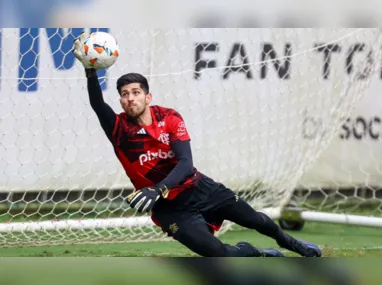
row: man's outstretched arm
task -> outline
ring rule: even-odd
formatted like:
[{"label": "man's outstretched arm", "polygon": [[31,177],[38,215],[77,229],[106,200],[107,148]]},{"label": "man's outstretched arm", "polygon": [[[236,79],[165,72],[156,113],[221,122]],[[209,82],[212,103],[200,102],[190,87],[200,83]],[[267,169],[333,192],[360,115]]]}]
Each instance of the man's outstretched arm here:
[{"label": "man's outstretched arm", "polygon": [[90,103],[92,108],[96,114],[100,122],[102,127],[109,139],[111,139],[116,120],[116,115],[112,108],[104,101],[102,91],[99,83],[97,74],[95,69],[86,69],[87,85]]},{"label": "man's outstretched arm", "polygon": [[105,103],[100,85],[99,84],[98,77],[96,71],[86,59],[83,53],[83,42],[87,37],[87,33],[82,33],[79,38],[75,39],[74,44],[73,54],[82,64],[85,70],[86,75],[87,79],[87,85],[90,102],[91,106],[95,112],[100,122],[103,129],[110,141],[112,138],[113,131],[116,121],[116,114],[109,105]]}]

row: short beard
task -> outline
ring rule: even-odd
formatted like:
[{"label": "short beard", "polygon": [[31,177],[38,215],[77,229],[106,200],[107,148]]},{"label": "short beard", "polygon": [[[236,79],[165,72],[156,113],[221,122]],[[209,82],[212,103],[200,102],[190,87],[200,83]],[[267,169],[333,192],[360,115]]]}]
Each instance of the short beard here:
[{"label": "short beard", "polygon": [[131,114],[130,112],[126,111],[126,112],[128,115],[129,116],[133,118],[133,119],[137,119],[138,118],[145,112],[145,107],[143,110],[139,112],[139,109],[138,112],[135,114]]}]

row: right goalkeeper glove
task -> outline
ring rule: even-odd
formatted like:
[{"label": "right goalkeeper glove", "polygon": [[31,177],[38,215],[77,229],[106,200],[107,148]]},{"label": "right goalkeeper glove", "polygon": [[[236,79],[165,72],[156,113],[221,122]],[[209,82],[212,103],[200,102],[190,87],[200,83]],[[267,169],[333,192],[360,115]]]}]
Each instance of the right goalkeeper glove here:
[{"label": "right goalkeeper glove", "polygon": [[131,194],[127,197],[127,203],[130,204],[131,208],[135,208],[139,213],[146,212],[150,212],[154,206],[155,202],[160,198],[160,194],[159,190],[154,187],[145,187],[138,191],[136,191]]},{"label": "right goalkeeper glove", "polygon": [[83,50],[84,41],[88,36],[84,31],[74,42],[74,46],[73,53],[76,58],[81,62],[85,69],[93,69],[93,66],[91,66],[90,62],[87,61],[83,52],[84,48]]}]

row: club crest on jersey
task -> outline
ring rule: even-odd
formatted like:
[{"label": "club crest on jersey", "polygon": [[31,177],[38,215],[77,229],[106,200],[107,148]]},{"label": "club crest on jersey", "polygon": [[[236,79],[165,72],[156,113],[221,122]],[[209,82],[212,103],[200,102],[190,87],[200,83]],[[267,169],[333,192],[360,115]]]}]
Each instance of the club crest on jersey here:
[{"label": "club crest on jersey", "polygon": [[168,133],[161,133],[158,139],[158,140],[167,145],[169,145],[170,144],[169,135]]}]

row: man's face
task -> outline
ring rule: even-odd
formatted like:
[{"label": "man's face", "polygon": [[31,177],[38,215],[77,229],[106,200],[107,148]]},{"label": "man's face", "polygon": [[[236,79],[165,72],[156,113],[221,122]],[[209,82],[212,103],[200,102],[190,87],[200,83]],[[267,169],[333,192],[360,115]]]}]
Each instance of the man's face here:
[{"label": "man's face", "polygon": [[121,91],[121,95],[120,100],[121,106],[126,113],[131,117],[136,118],[142,115],[151,102],[152,96],[149,92],[147,95],[141,87],[139,83],[133,83],[122,86]]}]

